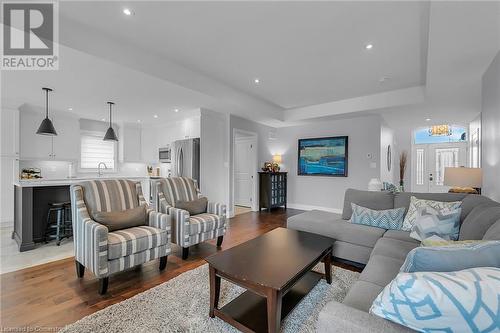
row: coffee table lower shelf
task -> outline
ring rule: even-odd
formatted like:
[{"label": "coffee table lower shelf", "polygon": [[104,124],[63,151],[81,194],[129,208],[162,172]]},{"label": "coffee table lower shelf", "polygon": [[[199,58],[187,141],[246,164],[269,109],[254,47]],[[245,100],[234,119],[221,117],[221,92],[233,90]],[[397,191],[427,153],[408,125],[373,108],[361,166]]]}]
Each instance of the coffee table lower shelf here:
[{"label": "coffee table lower shelf", "polygon": [[[250,332],[263,333],[268,331],[267,318],[267,305],[266,298],[258,295],[250,291],[245,292],[220,309],[214,309],[214,315],[231,324],[244,332]],[[311,271],[304,275],[282,298],[282,303],[281,320],[285,319],[286,317],[295,307],[316,285],[324,276],[323,274]]]}]

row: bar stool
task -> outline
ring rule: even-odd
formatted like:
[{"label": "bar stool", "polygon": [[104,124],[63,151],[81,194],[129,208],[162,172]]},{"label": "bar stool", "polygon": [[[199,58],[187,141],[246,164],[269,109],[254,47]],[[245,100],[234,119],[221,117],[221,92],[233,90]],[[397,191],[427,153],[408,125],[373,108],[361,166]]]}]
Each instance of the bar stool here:
[{"label": "bar stool", "polygon": [[[71,206],[70,202],[58,202],[56,203],[49,203],[49,209],[47,215],[47,225],[45,239],[47,243],[49,240],[56,239],[56,245],[59,246],[62,239],[67,238],[72,236],[71,215]],[[55,220],[53,219],[53,215],[55,215]]]}]

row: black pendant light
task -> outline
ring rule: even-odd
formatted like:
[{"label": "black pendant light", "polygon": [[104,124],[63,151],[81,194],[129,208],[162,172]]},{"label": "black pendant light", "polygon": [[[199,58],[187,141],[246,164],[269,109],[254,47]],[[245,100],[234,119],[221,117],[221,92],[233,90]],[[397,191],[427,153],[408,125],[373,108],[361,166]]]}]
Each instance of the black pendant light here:
[{"label": "black pendant light", "polygon": [[56,136],[57,134],[52,122],[49,118],[48,115],[48,98],[49,92],[54,91],[50,88],[45,87],[41,89],[46,92],[46,116],[45,118],[40,125],[36,133],[40,135]]},{"label": "black pendant light", "polygon": [[112,102],[107,102],[108,105],[109,103],[109,127],[103,139],[103,140],[108,141],[118,141],[118,139],[113,128],[112,127],[112,105],[116,104]]}]

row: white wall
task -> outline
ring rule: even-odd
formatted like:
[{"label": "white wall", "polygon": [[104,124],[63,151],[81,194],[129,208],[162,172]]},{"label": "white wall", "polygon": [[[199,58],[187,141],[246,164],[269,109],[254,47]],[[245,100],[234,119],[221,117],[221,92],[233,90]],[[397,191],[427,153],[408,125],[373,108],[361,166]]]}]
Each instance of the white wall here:
[{"label": "white wall", "polygon": [[482,83],[482,154],[483,184],[483,194],[495,200],[500,201],[500,53],[499,51],[483,76]]},{"label": "white wall", "polygon": [[[394,169],[395,165],[394,161],[396,156],[395,154],[394,139],[394,131],[389,127],[385,124],[381,124],[380,143],[380,180],[383,182],[387,182],[394,183]],[[388,164],[388,145],[391,149],[391,154],[390,169],[389,171]]]},{"label": "white wall", "polygon": [[[370,178],[380,178],[380,141],[381,117],[377,115],[348,119],[330,120],[292,127],[281,128],[277,129],[277,139],[269,142],[270,152],[282,154],[284,170],[288,171],[288,199],[289,207],[303,209],[316,208],[339,212],[342,210],[345,190],[349,188],[366,189]],[[345,136],[349,136],[348,151],[348,177],[297,176],[297,149],[298,139],[331,136]],[[369,153],[373,158],[368,158]]]},{"label": "white wall", "polygon": [[213,111],[201,109],[200,134],[200,190],[209,200],[228,204],[229,200],[229,115]]}]

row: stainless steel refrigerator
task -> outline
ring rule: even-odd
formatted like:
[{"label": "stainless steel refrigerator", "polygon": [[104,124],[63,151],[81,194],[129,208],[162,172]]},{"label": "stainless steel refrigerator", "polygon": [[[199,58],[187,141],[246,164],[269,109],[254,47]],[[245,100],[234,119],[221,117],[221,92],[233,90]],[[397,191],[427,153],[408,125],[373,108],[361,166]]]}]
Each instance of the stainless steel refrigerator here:
[{"label": "stainless steel refrigerator", "polygon": [[200,138],[195,138],[193,139],[188,139],[175,141],[172,145],[172,150],[171,152],[172,156],[171,161],[172,165],[171,172],[173,177],[186,177],[194,179],[200,184]]}]

